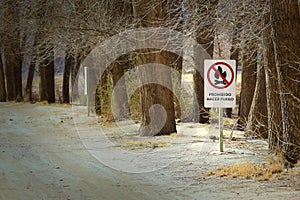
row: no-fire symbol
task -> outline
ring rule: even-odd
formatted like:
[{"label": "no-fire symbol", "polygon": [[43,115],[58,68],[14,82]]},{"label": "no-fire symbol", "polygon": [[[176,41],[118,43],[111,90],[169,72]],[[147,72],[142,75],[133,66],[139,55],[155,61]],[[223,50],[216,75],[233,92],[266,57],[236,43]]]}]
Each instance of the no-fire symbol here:
[{"label": "no-fire symbol", "polygon": [[207,73],[207,79],[210,85],[215,88],[220,89],[224,89],[228,87],[233,83],[234,77],[234,71],[232,67],[228,64],[225,62],[216,62],[209,67]]}]

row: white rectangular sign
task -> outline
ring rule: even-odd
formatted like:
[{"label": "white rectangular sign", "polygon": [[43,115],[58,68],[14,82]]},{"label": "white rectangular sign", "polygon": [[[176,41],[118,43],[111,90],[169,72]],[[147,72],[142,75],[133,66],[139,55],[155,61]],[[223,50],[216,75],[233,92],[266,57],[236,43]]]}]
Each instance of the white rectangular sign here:
[{"label": "white rectangular sign", "polygon": [[236,107],[236,64],[235,60],[205,60],[204,63],[204,107],[210,108],[211,107],[222,107],[226,108],[231,107]]},{"label": "white rectangular sign", "polygon": [[88,67],[84,67],[84,95],[88,95]]}]

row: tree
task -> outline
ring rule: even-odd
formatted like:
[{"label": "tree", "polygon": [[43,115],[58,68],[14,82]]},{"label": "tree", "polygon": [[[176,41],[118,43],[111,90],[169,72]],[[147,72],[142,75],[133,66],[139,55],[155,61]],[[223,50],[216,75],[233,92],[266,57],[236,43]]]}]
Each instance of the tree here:
[{"label": "tree", "polygon": [[[14,101],[16,97],[16,89],[14,64],[13,53],[8,51],[7,49],[4,50],[5,62],[5,75],[6,79],[7,93],[7,100],[10,101]],[[11,56],[7,56],[7,54],[9,55]]]},{"label": "tree", "polygon": [[20,102],[23,101],[22,82],[22,59],[21,52],[20,48],[16,48],[17,52],[15,53],[14,54],[14,58],[10,58],[15,60],[14,68],[15,80],[15,93],[16,95],[15,100],[16,102]]},{"label": "tree", "polygon": [[299,105],[300,99],[299,76],[300,68],[300,17],[298,4],[298,0],[274,0],[270,2],[270,9],[272,32],[272,36],[274,47],[277,75],[279,93],[282,118],[283,136],[283,140],[281,144],[281,149],[286,160],[294,164],[300,159],[300,109]]},{"label": "tree", "polygon": [[3,10],[4,8],[2,15],[7,18],[3,21],[3,28],[5,33],[5,37],[1,40],[3,40],[5,63],[6,86],[7,88],[7,101],[23,101],[22,88],[22,66],[21,47],[21,43],[22,37],[21,39],[20,20],[21,16],[20,9],[20,2],[17,2],[17,4],[5,4]]},{"label": "tree", "polygon": [[[143,68],[139,70],[140,75],[142,84],[141,89],[142,118],[142,123],[140,129],[141,135],[146,136],[161,135],[165,135],[177,132],[176,130],[174,105],[172,87],[172,81],[170,68],[161,67],[163,68],[149,66],[148,68]],[[140,52],[138,60],[138,66],[146,63],[158,63],[170,66],[170,53],[168,52],[148,49],[148,50]],[[156,105],[161,105],[165,109],[166,113],[164,114],[161,107]],[[146,84],[149,82],[153,82],[153,79],[158,84]]]},{"label": "tree", "polygon": [[[35,30],[36,29],[35,24],[35,20],[32,20],[32,22],[28,27],[29,31],[28,29],[26,33],[25,47],[25,51],[23,61],[24,65],[29,65],[29,67],[26,84],[25,89],[25,93],[24,97],[25,101],[32,101],[32,85],[34,77],[35,70],[36,64],[33,60],[34,53],[33,49],[34,51],[36,37]],[[27,64],[26,62],[27,60]]]},{"label": "tree", "polygon": [[39,71],[40,83],[39,87],[40,93],[40,101],[46,101],[49,103],[55,103],[55,88],[54,69],[54,57],[49,57],[49,58],[45,60],[39,64]]},{"label": "tree", "polygon": [[129,67],[129,64],[128,55],[125,55],[121,56],[112,63],[110,67],[113,87],[112,102],[112,107],[114,115],[114,118],[119,120],[128,118],[130,115],[128,99],[127,95],[125,79],[124,74],[124,70]]},{"label": "tree", "polygon": [[6,92],[5,83],[5,79],[3,67],[1,55],[0,53],[0,102],[5,102],[6,100]]},{"label": "tree", "polygon": [[267,106],[268,128],[268,138],[269,148],[273,151],[279,150],[279,142],[282,141],[282,121],[280,101],[278,88],[277,71],[275,61],[275,56],[273,42],[271,37],[271,33],[270,16],[269,7],[264,16],[263,42],[263,63],[265,71],[266,85]]},{"label": "tree", "polygon": [[[204,69],[204,63],[195,63],[197,70],[195,70],[193,75],[193,79],[194,85],[193,83],[195,93],[195,97],[194,102],[195,100],[194,106],[195,110],[194,119],[195,122],[203,123],[207,123],[209,120],[209,109],[204,107],[204,79],[201,73]],[[212,58],[213,54],[213,45],[214,37],[212,36],[208,37],[207,35],[204,39],[203,36],[197,36],[196,37],[197,42],[203,46]],[[195,52],[196,54],[193,56],[198,56],[196,50]]]},{"label": "tree", "polygon": [[36,64],[34,63],[30,63],[27,79],[25,93],[24,99],[27,101],[31,101],[33,100],[32,97],[32,85],[34,77],[35,67]]},{"label": "tree", "polygon": [[[238,46],[239,42],[239,38],[238,31],[240,31],[239,23],[235,22],[234,24],[232,36],[232,43],[230,51],[230,59],[235,60],[236,62],[236,73],[238,72],[239,58],[239,56],[240,50]],[[231,108],[226,108],[225,111],[225,116],[229,118],[232,118],[232,113],[233,109]]]},{"label": "tree", "polygon": [[247,40],[243,47],[242,52],[242,75],[241,90],[240,99],[239,112],[239,116],[238,125],[239,123],[241,130],[242,128],[243,130],[246,125],[246,121],[247,123],[249,113],[253,98],[255,87],[256,81],[257,59],[257,46],[254,45],[257,44],[252,41]]},{"label": "tree", "polygon": [[[213,55],[215,22],[214,20],[216,11],[216,7],[218,4],[218,0],[212,1],[191,1],[188,6],[191,11],[190,17],[191,21],[191,26],[194,31],[195,38],[198,43],[205,49],[212,59]],[[204,68],[204,63],[198,63],[199,59],[195,59],[195,68],[198,70],[195,70],[193,76],[195,96],[194,102],[194,107],[195,111],[194,116],[194,122],[207,123],[209,120],[209,109],[204,107],[204,80],[202,75]],[[197,58],[199,53],[200,52],[194,51],[194,57]]]},{"label": "tree", "polygon": [[[141,90],[142,118],[142,123],[140,128],[140,132],[142,136],[164,135],[176,132],[175,115],[173,97],[173,93],[167,88],[172,88],[171,75],[170,68],[159,68],[151,66],[147,68],[141,68],[139,71],[142,83]],[[146,0],[135,0],[132,2],[133,8],[133,14],[136,21],[136,28],[145,27],[156,27],[165,26],[165,21],[166,13],[163,0],[148,1]],[[144,49],[138,50],[137,57],[137,66],[149,63],[159,63],[161,64],[170,65],[170,59],[172,56],[168,52],[157,49]],[[155,105],[157,104],[161,105],[166,111],[166,115],[164,115],[160,107]],[[161,84],[147,84],[153,80]],[[152,113],[150,110],[152,108]]]},{"label": "tree", "polygon": [[[22,78],[23,68],[27,67],[27,65],[30,65],[32,49],[35,34],[34,31],[35,30],[34,23],[31,23],[35,20],[29,20],[29,16],[30,10],[28,6],[30,2],[20,1],[16,1],[15,4],[7,3],[8,9],[12,12],[11,17],[16,20],[10,22],[10,26],[11,30],[11,35],[9,40],[11,45],[12,46],[8,47],[9,54],[7,54],[9,60],[14,60],[9,62],[10,64],[14,63],[14,68],[15,94],[16,96],[14,100],[18,102],[23,101],[23,93]],[[17,8],[17,12],[13,9]]]},{"label": "tree", "polygon": [[98,115],[104,115],[108,118],[111,114],[111,100],[109,92],[111,91],[111,83],[109,79],[109,70],[105,70],[100,78],[97,88],[95,96],[95,110]]},{"label": "tree", "polygon": [[263,138],[267,139],[268,137],[267,116],[267,104],[266,87],[266,83],[264,65],[257,65],[256,82],[255,89],[250,109],[246,126],[245,133],[245,134],[249,136],[254,135],[258,135]]},{"label": "tree", "polygon": [[70,86],[69,88],[70,80],[71,70],[72,68],[75,64],[75,59],[72,54],[67,54],[65,58],[66,61],[63,76],[62,94],[62,102],[65,103],[70,103]]}]

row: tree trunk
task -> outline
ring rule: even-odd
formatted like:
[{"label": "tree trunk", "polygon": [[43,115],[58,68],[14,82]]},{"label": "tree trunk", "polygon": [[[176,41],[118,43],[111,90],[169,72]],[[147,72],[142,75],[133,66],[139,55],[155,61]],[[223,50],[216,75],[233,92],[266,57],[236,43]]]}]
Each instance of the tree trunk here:
[{"label": "tree trunk", "polygon": [[[170,134],[176,132],[175,115],[173,96],[171,72],[170,67],[149,66],[139,69],[142,84],[141,91],[142,117],[142,124],[140,128],[140,132],[142,136],[165,135]],[[138,65],[149,63],[158,63],[170,66],[172,57],[170,53],[165,51],[157,52],[157,50],[152,51],[149,49],[139,53]]]},{"label": "tree trunk", "polygon": [[0,55],[0,102],[6,102],[6,93],[5,78],[4,73],[2,60],[1,56],[1,52]]},{"label": "tree trunk", "polygon": [[[207,123],[209,120],[209,108],[205,108],[204,105],[204,79],[202,75],[201,74],[204,70],[204,63],[197,63],[197,58],[195,63],[197,70],[194,71],[193,78],[193,85],[195,93],[194,106],[195,111],[194,116],[194,122],[199,123]],[[213,55],[213,45],[214,37],[205,35],[204,37],[201,32],[200,30],[196,38],[197,42],[205,49],[212,59]],[[198,57],[198,53],[200,52],[195,51],[194,53],[195,55],[193,56]]]},{"label": "tree trunk", "polygon": [[46,66],[42,65],[42,63],[40,63],[39,66],[39,93],[40,101],[48,101],[48,97],[46,84]]},{"label": "tree trunk", "polygon": [[14,61],[14,57],[12,54],[12,52],[5,51],[5,74],[6,78],[7,96],[7,100],[10,101],[14,101],[16,98],[16,85],[15,78]]},{"label": "tree trunk", "polygon": [[[178,55],[174,54],[174,60],[177,62],[173,64],[176,71],[178,73],[176,77],[173,77],[176,79],[173,81],[174,85],[174,90],[176,91],[180,89],[178,88],[181,88],[182,75],[183,61],[183,57]],[[175,98],[175,95],[174,97],[175,114],[175,118],[178,119],[188,119],[188,117],[187,116],[183,116],[184,113],[181,113],[180,99],[179,99]],[[179,98],[180,98],[180,94],[179,93]]]},{"label": "tree trunk", "polygon": [[20,102],[23,101],[22,83],[22,59],[20,54],[20,51],[18,51],[18,53],[14,56],[15,64],[14,72],[15,74],[15,90],[16,96],[15,100],[16,102]]},{"label": "tree trunk", "polygon": [[76,81],[76,80],[80,66],[81,58],[80,53],[76,53],[78,54],[75,57],[75,63],[72,68],[71,71],[71,81],[72,87],[71,85],[72,89],[72,99],[77,99],[79,95],[78,94],[78,81]]},{"label": "tree trunk", "polygon": [[283,141],[282,134],[282,123],[281,110],[279,94],[278,88],[277,71],[275,61],[274,47],[272,42],[271,33],[271,27],[269,26],[270,20],[270,15],[268,12],[264,17],[263,45],[263,63],[265,71],[266,83],[267,108],[268,124],[268,138],[269,148],[273,151],[279,150],[279,141]]},{"label": "tree trunk", "polygon": [[29,26],[26,34],[25,47],[26,52],[24,53],[23,58],[23,62],[27,64],[29,65],[29,69],[26,83],[24,99],[26,100],[24,101],[33,101],[32,96],[32,85],[34,77],[36,63],[34,62],[33,62],[32,58],[35,52],[33,50],[36,46],[36,26],[37,28],[36,21],[34,20],[32,20],[32,22],[31,26]]},{"label": "tree trunk", "polygon": [[252,102],[250,109],[247,123],[245,131],[246,136],[256,135],[265,139],[268,139],[267,117],[268,119],[267,112],[266,87],[265,72],[263,65],[259,66],[258,64],[257,68],[256,83],[255,90]]},{"label": "tree trunk", "polygon": [[6,76],[7,98],[8,101],[23,101],[22,88],[22,63],[21,48],[23,40],[21,32],[25,30],[22,27],[21,20],[22,16],[21,7],[8,3],[6,9],[2,10],[5,13],[0,13],[4,16],[7,17],[0,26],[2,26],[2,30],[4,34],[1,35],[1,40],[3,37],[2,43],[4,47],[5,55],[5,72]]},{"label": "tree trunk", "polygon": [[32,85],[34,76],[35,68],[35,63],[31,63],[29,69],[26,85],[25,94],[25,99],[26,101],[30,101],[34,100],[32,98]]},{"label": "tree trunk", "polygon": [[[209,109],[204,107],[204,79],[201,74],[204,70],[204,63],[198,63],[197,61],[203,60],[201,59],[195,59],[195,66],[197,70],[194,71],[193,78],[194,89],[195,93],[194,102],[194,122],[201,123],[207,123],[209,120]],[[213,17],[210,19],[212,19],[208,26],[207,24],[199,26],[203,26],[196,31],[196,40],[207,52],[210,56],[212,59],[213,57],[214,39],[214,32],[212,28],[212,27],[214,23]],[[205,3],[208,5],[202,6],[204,5],[200,5],[201,9],[201,12],[206,15],[213,16],[216,8],[214,7],[218,4],[218,0],[214,0],[216,1],[212,1]],[[195,58],[199,57],[199,52],[195,51],[194,52],[194,56]]]},{"label": "tree trunk", "polygon": [[111,85],[109,77],[108,71],[105,71],[102,75],[102,77],[101,77],[97,91],[96,102],[99,102],[95,104],[97,105],[96,110],[98,114],[105,115],[108,117],[111,115],[111,102],[110,95],[111,89],[110,87]]},{"label": "tree trunk", "polygon": [[[157,64],[158,63],[170,66],[172,58],[171,52],[157,51],[157,49],[142,49],[138,51],[137,60],[137,65],[149,64],[152,63],[152,66],[143,67],[139,68],[139,72],[142,84],[141,91],[142,119],[142,123],[140,129],[140,134],[144,136],[165,135],[176,132],[175,115],[173,97],[173,92],[167,88],[172,88],[172,82],[170,67],[158,67]],[[156,27],[165,26],[165,19],[166,13],[163,6],[165,1],[161,0],[151,1],[145,0],[141,0],[139,1],[133,1],[133,12],[135,20],[138,21],[136,27]],[[147,84],[152,82],[160,84]]]},{"label": "tree trunk", "polygon": [[47,84],[46,82],[47,87],[48,99],[48,103],[55,103],[55,76],[54,63],[54,59],[52,59],[49,63],[49,64],[46,69],[46,78]]},{"label": "tree trunk", "polygon": [[113,89],[112,98],[112,109],[115,121],[116,120],[127,119],[130,115],[128,99],[124,74],[124,68],[125,68],[129,65],[128,56],[129,55],[125,55],[120,57],[111,64],[111,69]]},{"label": "tree trunk", "polygon": [[40,84],[40,101],[46,101],[49,103],[55,103],[55,89],[54,84],[55,86],[54,75],[54,60],[53,58],[50,60],[47,59],[41,63],[40,64],[39,68]]},{"label": "tree trunk", "polygon": [[[236,61],[236,74],[238,71],[239,55],[240,50],[237,45],[238,43],[238,37],[237,30],[234,30],[233,36],[231,49],[230,52],[230,59],[231,59]],[[232,116],[232,112],[233,108],[227,108],[223,109],[225,110],[225,116],[229,118],[233,117]],[[236,26],[238,26],[237,24]]]},{"label": "tree trunk", "polygon": [[242,53],[242,75],[241,88],[240,99],[239,114],[239,118],[238,123],[240,127],[242,130],[245,128],[253,98],[256,82],[257,59],[257,49],[254,44],[252,46],[253,41],[247,41],[243,48]]},{"label": "tree trunk", "polygon": [[96,91],[95,96],[95,112],[97,115],[101,115],[102,114],[101,101],[101,90],[100,85],[98,82]]},{"label": "tree trunk", "polygon": [[300,110],[299,105],[300,89],[299,85],[300,55],[300,15],[297,0],[274,0],[270,2],[272,33],[274,48],[278,82],[280,96],[283,132],[283,143],[281,147],[284,156],[286,160],[294,164],[300,159]]},{"label": "tree trunk", "polygon": [[70,76],[72,67],[75,65],[75,59],[72,55],[68,54],[66,56],[66,61],[63,76],[62,94],[62,99],[63,99],[62,103],[70,103],[70,86],[69,88],[70,80]]}]

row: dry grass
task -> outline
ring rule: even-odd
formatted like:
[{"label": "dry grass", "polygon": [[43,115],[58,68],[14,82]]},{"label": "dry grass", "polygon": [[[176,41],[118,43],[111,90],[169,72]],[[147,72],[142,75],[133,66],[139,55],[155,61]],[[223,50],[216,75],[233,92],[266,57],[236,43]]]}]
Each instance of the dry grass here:
[{"label": "dry grass", "polygon": [[36,102],[36,105],[49,105],[48,101],[38,101],[40,102]]},{"label": "dry grass", "polygon": [[233,178],[242,177],[247,179],[251,179],[251,178],[257,181],[266,181],[270,179],[274,174],[279,174],[283,172],[284,170],[284,165],[280,160],[271,158],[273,159],[269,159],[269,163],[263,163],[258,165],[254,164],[249,161],[247,161],[243,163],[234,164],[229,166],[224,167],[220,167],[216,169],[208,171],[206,174],[207,176],[214,175],[218,177],[228,177]]},{"label": "dry grass", "polygon": [[295,165],[295,167],[300,167],[300,160],[298,160],[298,161]]},{"label": "dry grass", "polygon": [[172,133],[168,135],[164,135],[161,137],[166,138],[170,138],[180,136],[184,135],[183,134],[179,134],[175,132],[173,133]]},{"label": "dry grass", "polygon": [[122,148],[126,149],[135,150],[148,148],[152,148],[152,149],[156,148],[167,147],[171,145],[171,143],[167,142],[160,142],[144,141],[129,140],[121,143],[122,144]]},{"label": "dry grass", "polygon": [[223,122],[224,125],[231,125],[236,124],[238,120],[235,118],[225,118]]},{"label": "dry grass", "polygon": [[298,161],[294,166],[293,170],[289,170],[288,173],[289,174],[293,175],[297,175],[300,176],[300,160],[298,160]]}]

